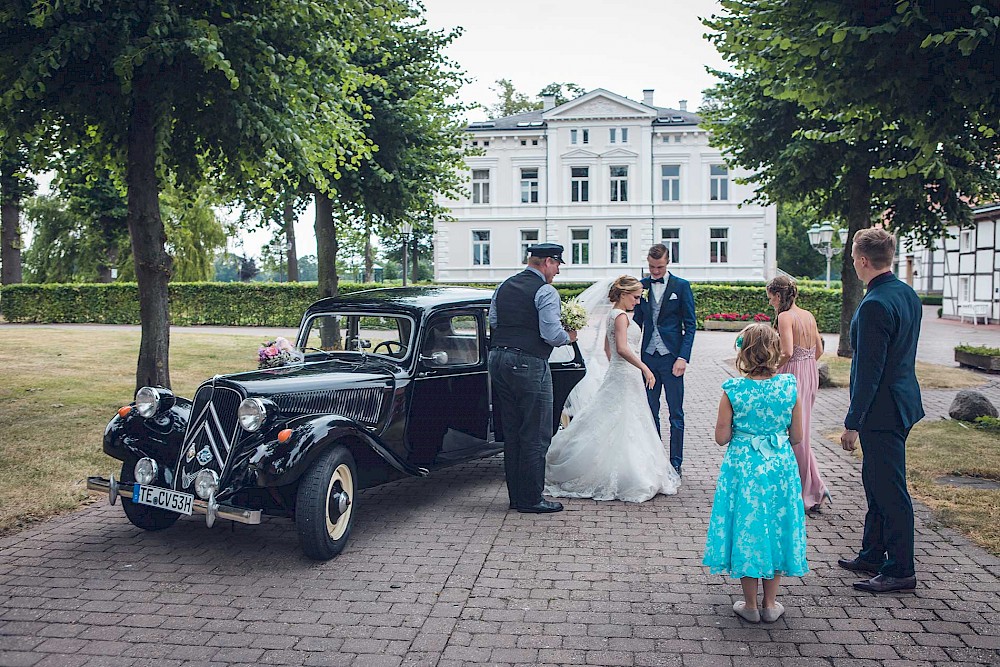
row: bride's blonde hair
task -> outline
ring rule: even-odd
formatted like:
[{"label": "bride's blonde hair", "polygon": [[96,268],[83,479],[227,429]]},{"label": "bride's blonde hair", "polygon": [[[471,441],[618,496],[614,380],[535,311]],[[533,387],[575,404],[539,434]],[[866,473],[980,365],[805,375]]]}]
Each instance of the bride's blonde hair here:
[{"label": "bride's blonde hair", "polygon": [[610,288],[608,297],[611,303],[616,303],[626,294],[643,290],[642,283],[637,279],[628,275],[623,275],[616,279]]}]

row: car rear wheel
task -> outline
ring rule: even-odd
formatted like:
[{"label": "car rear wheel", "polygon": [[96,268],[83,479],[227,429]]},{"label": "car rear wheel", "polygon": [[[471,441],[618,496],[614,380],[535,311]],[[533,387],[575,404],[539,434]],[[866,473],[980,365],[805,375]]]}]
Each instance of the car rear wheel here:
[{"label": "car rear wheel", "polygon": [[131,502],[132,486],[134,482],[134,468],[137,460],[126,459],[122,465],[120,482],[124,492],[121,497],[123,508],[128,519],[135,526],[148,531],[157,531],[171,527],[181,515],[171,511]]},{"label": "car rear wheel", "polygon": [[341,552],[345,547],[352,528],[357,487],[357,468],[353,457],[346,447],[337,445],[319,457],[302,477],[297,494],[295,515],[301,548],[308,557],[317,560],[329,560]]}]

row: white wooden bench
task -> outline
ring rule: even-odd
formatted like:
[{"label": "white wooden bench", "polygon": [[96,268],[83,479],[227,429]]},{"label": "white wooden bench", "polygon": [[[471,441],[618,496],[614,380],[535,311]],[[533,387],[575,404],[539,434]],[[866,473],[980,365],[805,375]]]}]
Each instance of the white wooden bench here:
[{"label": "white wooden bench", "polygon": [[960,322],[964,322],[964,317],[968,316],[972,317],[974,326],[978,324],[978,318],[982,317],[985,325],[988,321],[989,309],[989,303],[983,302],[967,302],[958,304],[958,313],[960,318]]}]

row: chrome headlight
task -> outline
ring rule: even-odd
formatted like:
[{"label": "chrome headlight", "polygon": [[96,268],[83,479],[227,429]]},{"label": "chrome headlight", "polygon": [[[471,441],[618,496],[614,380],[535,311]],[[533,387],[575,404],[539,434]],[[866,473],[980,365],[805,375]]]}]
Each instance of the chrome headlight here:
[{"label": "chrome headlight", "polygon": [[145,386],[136,391],[135,402],[136,409],[140,416],[147,418],[154,416],[158,410],[160,405],[160,393],[158,389],[153,387]]},{"label": "chrome headlight", "polygon": [[152,458],[144,457],[137,462],[134,468],[134,480],[141,485],[148,485],[154,482],[158,476],[158,465]]},{"label": "chrome headlight", "polygon": [[197,496],[202,499],[206,500],[218,491],[219,485],[219,478],[215,471],[208,469],[203,469],[197,474],[194,484],[194,489]]},{"label": "chrome headlight", "polygon": [[243,429],[249,432],[254,432],[259,430],[263,425],[267,416],[267,409],[263,401],[258,398],[247,398],[242,401],[238,409],[238,417],[240,425]]}]

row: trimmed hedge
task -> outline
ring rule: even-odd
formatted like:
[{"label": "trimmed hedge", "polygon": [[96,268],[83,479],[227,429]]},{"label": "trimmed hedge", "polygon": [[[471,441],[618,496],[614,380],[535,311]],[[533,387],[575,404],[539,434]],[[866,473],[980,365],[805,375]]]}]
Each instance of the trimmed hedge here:
[{"label": "trimmed hedge", "polygon": [[[297,327],[305,308],[317,299],[316,283],[170,283],[169,290],[171,324],[180,326],[199,325]],[[54,322],[120,324],[139,324],[138,290],[136,283],[112,283],[108,284],[20,284],[3,286],[0,290],[0,311],[8,322]],[[710,283],[692,284],[699,328],[705,316],[718,312],[771,313],[764,287]],[[839,327],[841,295],[839,290],[819,287],[801,287],[798,304],[813,313],[822,332],[837,332]],[[563,299],[572,298],[588,287],[590,283],[559,283],[557,287]],[[340,282],[339,290],[343,294],[386,285]],[[494,288],[495,284],[476,283],[467,286]]]},{"label": "trimmed hedge", "polygon": [[[169,287],[170,323],[179,326],[201,325],[298,327],[305,308],[317,299],[317,283],[171,283]],[[8,322],[41,322],[131,324],[140,324],[137,283],[111,283],[107,284],[20,284],[3,286],[0,290],[0,312]],[[343,294],[384,285],[341,282],[338,287]]]},{"label": "trimmed hedge", "polygon": [[935,306],[939,306],[943,305],[943,296],[939,294],[935,295],[927,294],[920,294],[919,297],[923,305]]}]

